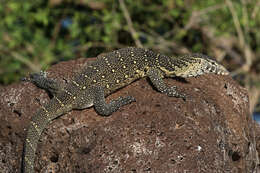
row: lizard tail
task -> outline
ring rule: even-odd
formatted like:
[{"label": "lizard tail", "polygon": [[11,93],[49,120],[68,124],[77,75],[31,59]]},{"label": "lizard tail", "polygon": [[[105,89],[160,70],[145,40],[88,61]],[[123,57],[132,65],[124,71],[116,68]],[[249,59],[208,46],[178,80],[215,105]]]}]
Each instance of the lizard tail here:
[{"label": "lizard tail", "polygon": [[23,153],[22,168],[22,172],[25,173],[34,173],[34,162],[36,154],[36,150],[38,141],[43,131],[50,122],[54,119],[66,112],[70,110],[69,109],[68,107],[63,105],[55,96],[47,105],[42,105],[41,107],[33,117],[30,124],[27,132],[27,136],[24,143]]}]

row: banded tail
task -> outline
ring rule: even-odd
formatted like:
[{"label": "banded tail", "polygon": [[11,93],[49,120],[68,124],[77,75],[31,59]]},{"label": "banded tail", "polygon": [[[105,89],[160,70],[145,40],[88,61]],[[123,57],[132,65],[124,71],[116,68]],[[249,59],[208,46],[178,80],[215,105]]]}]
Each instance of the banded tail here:
[{"label": "banded tail", "polygon": [[34,162],[36,154],[37,144],[41,135],[43,131],[46,127],[51,121],[64,113],[69,111],[71,109],[68,107],[63,105],[58,98],[54,97],[47,105],[41,107],[35,115],[33,116],[27,132],[27,136],[24,145],[23,151],[24,153],[22,163],[23,169],[22,173],[34,173]]}]

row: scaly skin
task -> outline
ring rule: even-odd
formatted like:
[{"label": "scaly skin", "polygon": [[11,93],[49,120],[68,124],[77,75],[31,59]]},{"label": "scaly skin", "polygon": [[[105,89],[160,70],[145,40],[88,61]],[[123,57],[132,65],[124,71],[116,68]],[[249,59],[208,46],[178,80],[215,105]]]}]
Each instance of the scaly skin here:
[{"label": "scaly skin", "polygon": [[131,96],[121,97],[108,103],[105,102],[105,97],[118,89],[128,85],[132,82],[143,77],[148,77],[157,90],[169,96],[185,98],[185,94],[178,93],[175,86],[169,87],[163,82],[163,78],[168,77],[193,77],[208,73],[213,73],[223,75],[229,75],[228,71],[220,64],[206,56],[197,54],[180,57],[167,57],[142,48],[125,48],[102,55],[98,56],[96,61],[95,61],[84,69],[71,81],[64,87],[45,77],[44,73],[30,75],[30,81],[34,83],[38,86],[49,90],[54,93],[53,99],[48,103],[42,106],[33,117],[27,132],[27,136],[25,141],[24,148],[23,169],[24,173],[34,173],[34,163],[37,144],[42,132],[52,120],[73,109],[83,109],[93,106],[98,114],[105,116],[107,116],[118,110],[123,105],[129,104],[136,100]]}]

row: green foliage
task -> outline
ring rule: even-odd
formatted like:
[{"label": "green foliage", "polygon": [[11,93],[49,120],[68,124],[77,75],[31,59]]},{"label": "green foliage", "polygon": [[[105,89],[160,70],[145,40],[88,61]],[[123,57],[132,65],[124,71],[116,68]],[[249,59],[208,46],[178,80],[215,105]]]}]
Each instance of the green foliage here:
[{"label": "green foliage", "polygon": [[[135,43],[130,31],[123,13],[118,1],[110,0],[91,0],[75,1],[65,0],[61,1],[49,0],[30,0],[24,1],[11,0],[2,2],[0,9],[0,84],[7,84],[16,81],[21,77],[32,71],[38,71],[42,68],[46,68],[53,63],[79,57],[88,57],[95,56],[103,51],[133,45]],[[211,55],[209,45],[205,42],[202,31],[195,27],[185,28],[189,22],[194,11],[204,12],[199,16],[199,27],[208,26],[215,31],[216,36],[236,36],[237,33],[231,13],[225,4],[225,0],[210,0],[204,1],[184,0],[124,0],[132,21],[134,29],[136,30],[140,40],[145,47],[159,49],[161,53],[171,54],[180,53],[168,51],[166,42],[172,42],[187,48],[192,52],[203,52]],[[240,24],[242,28],[247,34],[245,38],[255,52],[259,52],[260,47],[259,45],[260,35],[257,28],[260,28],[260,17],[259,12],[252,21],[250,16],[245,16],[242,8],[246,8],[248,12],[253,12],[256,2],[249,3],[244,5],[239,1],[232,0],[233,4],[239,19]],[[162,39],[156,39],[161,36],[165,42],[162,43]]]}]

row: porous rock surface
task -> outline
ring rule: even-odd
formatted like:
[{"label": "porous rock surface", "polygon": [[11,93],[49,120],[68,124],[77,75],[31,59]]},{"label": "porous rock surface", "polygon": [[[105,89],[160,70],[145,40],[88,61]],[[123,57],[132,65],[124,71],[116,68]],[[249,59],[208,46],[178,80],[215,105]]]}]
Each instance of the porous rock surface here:
[{"label": "porous rock surface", "polygon": [[[147,79],[139,80],[109,96],[108,100],[122,96],[131,95],[135,97],[137,101],[122,108],[108,117],[99,116],[93,108],[82,110],[74,110],[53,121],[44,131],[38,145],[35,167],[36,172],[69,173],[124,172],[140,173],[145,172],[155,173],[204,172],[257,172],[258,160],[258,154],[256,150],[254,124],[249,113],[249,102],[246,90],[238,85],[230,76],[220,76],[210,74],[184,80],[164,79],[168,85],[174,85],[189,97],[185,100],[178,98],[172,98],[154,90]],[[13,172],[20,172],[23,142],[26,135],[26,130],[33,115],[42,103],[48,102],[49,96],[45,91],[28,82],[21,82],[0,88],[0,172],[6,173]],[[88,60],[80,59],[60,63],[51,67],[48,71],[50,76],[64,82],[64,79],[70,79],[74,71],[79,71]]]}]

